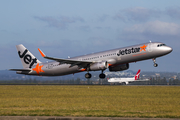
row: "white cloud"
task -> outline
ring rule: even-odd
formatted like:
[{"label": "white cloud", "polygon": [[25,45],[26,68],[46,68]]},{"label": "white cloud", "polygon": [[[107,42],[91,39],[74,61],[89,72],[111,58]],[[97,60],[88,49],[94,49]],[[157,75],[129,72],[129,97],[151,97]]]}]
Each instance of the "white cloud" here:
[{"label": "white cloud", "polygon": [[69,17],[65,16],[53,17],[50,16],[42,17],[35,16],[34,18],[42,21],[47,23],[50,27],[53,27],[61,29],[66,29],[69,24],[77,22],[77,21],[84,22],[84,19],[80,17]]},{"label": "white cloud", "polygon": [[152,21],[154,22],[149,22],[141,24],[136,24],[131,27],[127,28],[124,29],[124,32],[132,33],[147,34],[163,35],[179,35],[180,33],[180,25],[173,23],[164,22],[160,21]]},{"label": "white cloud", "polygon": [[171,17],[179,20],[180,18],[180,7],[170,7],[166,9],[165,14],[170,16]]},{"label": "white cloud", "polygon": [[136,7],[134,8],[130,8],[122,10],[119,11],[114,17],[114,19],[118,19],[124,21],[137,21],[141,22],[142,21],[146,21],[152,18],[156,17],[156,18],[160,16],[162,12],[160,10],[150,9],[145,8],[141,7]]},{"label": "white cloud", "polygon": [[79,26],[80,30],[88,32],[92,30],[91,29],[90,26],[80,26],[80,28]]},{"label": "white cloud", "polygon": [[110,16],[106,14],[102,14],[104,15],[100,16],[98,20],[101,22],[103,22],[109,18]]}]

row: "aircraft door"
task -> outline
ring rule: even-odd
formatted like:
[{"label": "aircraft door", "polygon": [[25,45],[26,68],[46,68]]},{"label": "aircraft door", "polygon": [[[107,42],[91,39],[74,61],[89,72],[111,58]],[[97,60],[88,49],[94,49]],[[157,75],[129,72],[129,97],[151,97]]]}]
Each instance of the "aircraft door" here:
[{"label": "aircraft door", "polygon": [[48,64],[48,69],[52,69],[53,68],[53,64]]},{"label": "aircraft door", "polygon": [[82,61],[82,58],[79,58],[78,61]]},{"label": "aircraft door", "polygon": [[148,48],[148,52],[152,52],[153,51],[152,47],[152,43],[150,42],[148,45],[147,50]]},{"label": "aircraft door", "polygon": [[117,56],[117,60],[120,61],[121,60],[121,56],[120,52],[122,51],[119,50],[117,51],[116,52]]}]

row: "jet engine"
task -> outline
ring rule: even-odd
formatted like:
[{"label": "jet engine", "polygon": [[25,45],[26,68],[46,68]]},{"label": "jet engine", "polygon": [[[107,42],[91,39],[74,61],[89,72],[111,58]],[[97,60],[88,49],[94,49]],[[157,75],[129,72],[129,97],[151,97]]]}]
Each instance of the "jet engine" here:
[{"label": "jet engine", "polygon": [[126,70],[129,69],[129,63],[125,64],[124,64],[116,66],[111,66],[109,67],[109,71],[113,72]]},{"label": "jet engine", "polygon": [[95,63],[91,65],[90,66],[90,70],[93,71],[104,70],[108,68],[109,66],[110,65],[106,62],[97,62],[99,63]]}]

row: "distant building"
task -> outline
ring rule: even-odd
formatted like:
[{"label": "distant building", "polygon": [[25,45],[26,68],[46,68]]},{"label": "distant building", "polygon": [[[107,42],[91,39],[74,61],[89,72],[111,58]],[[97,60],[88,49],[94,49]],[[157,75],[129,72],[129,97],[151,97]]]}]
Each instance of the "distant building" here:
[{"label": "distant building", "polygon": [[160,77],[160,73],[156,73],[154,74],[158,77]]},{"label": "distant building", "polygon": [[177,80],[177,76],[175,75],[171,77],[171,78],[175,80],[176,78]]}]

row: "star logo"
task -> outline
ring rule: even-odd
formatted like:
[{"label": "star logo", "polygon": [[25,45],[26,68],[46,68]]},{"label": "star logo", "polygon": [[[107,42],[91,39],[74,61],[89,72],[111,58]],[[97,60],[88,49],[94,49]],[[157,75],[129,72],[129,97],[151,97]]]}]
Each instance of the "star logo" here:
[{"label": "star logo", "polygon": [[37,72],[38,76],[40,72],[44,72],[42,69],[43,65],[41,66],[40,67],[38,62],[36,66],[36,67],[32,69],[32,70]]},{"label": "star logo", "polygon": [[145,52],[146,50],[147,45],[144,45],[139,48],[141,48],[140,52],[144,50]]}]

